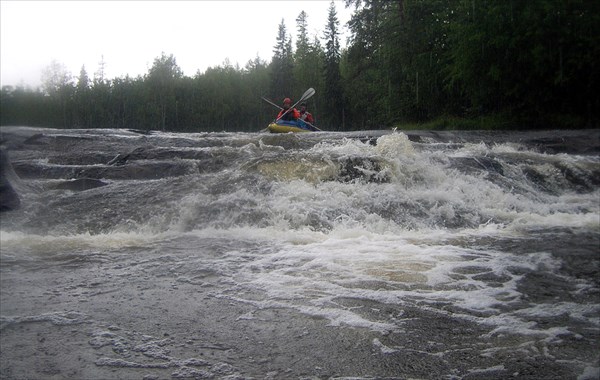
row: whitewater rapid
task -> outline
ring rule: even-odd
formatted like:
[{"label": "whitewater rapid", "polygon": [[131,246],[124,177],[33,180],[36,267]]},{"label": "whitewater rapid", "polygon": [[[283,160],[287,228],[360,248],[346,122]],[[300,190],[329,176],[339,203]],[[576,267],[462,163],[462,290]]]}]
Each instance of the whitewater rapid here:
[{"label": "whitewater rapid", "polygon": [[[61,326],[74,325],[88,364],[70,369],[53,362],[56,373],[115,378],[131,376],[164,377],[300,378],[304,376],[370,378],[593,378],[597,376],[600,329],[600,201],[600,165],[598,131],[550,132],[470,132],[444,133],[384,131],[274,135],[245,133],[184,134],[122,130],[55,130],[24,128],[1,129],[15,175],[10,179],[21,198],[21,209],[3,213],[0,226],[2,303],[0,331],[3,335],[1,369],[6,378],[36,377],[44,371],[22,368],[10,352],[18,341],[19,327],[37,325],[36,334],[53,334],[56,346],[69,338]],[[205,329],[215,332],[200,346],[184,336]],[[208,360],[202,350],[219,351],[218,359]],[[151,320],[170,327],[158,329]],[[145,334],[152,349],[142,345]],[[39,344],[29,343],[32,353]]]}]

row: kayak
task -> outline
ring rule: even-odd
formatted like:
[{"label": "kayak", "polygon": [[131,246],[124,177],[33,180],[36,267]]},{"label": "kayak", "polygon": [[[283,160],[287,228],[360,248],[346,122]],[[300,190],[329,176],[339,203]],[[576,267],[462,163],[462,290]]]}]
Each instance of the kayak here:
[{"label": "kayak", "polygon": [[293,133],[302,132],[314,132],[316,129],[311,128],[311,126],[301,120],[288,121],[278,120],[277,122],[269,124],[268,129],[271,133],[284,133],[295,132]]}]

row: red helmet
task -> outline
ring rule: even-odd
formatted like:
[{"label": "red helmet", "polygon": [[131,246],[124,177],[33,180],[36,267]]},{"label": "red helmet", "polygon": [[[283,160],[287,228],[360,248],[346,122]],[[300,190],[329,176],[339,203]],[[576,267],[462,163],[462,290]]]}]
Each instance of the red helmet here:
[{"label": "red helmet", "polygon": [[291,100],[290,98],[286,98],[283,100],[283,104],[291,104]]}]

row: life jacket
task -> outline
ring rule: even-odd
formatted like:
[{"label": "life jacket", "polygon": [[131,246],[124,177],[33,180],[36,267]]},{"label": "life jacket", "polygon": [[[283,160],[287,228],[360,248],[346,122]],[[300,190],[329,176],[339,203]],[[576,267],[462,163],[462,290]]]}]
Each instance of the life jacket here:
[{"label": "life jacket", "polygon": [[[300,114],[298,110],[294,108],[295,109],[289,110],[281,110],[276,118],[279,119],[288,121],[300,118]],[[289,111],[286,113],[284,112]]]},{"label": "life jacket", "polygon": [[305,113],[300,113],[300,119],[309,123],[314,123],[314,118],[313,120],[312,114],[307,111],[303,112]]}]

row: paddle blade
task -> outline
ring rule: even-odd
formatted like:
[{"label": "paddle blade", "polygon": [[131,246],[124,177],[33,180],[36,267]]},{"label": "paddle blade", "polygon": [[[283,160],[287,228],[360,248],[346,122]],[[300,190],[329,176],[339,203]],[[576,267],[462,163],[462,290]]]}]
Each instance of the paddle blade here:
[{"label": "paddle blade", "polygon": [[313,88],[309,88],[302,96],[300,100],[301,101],[307,100],[307,99],[311,97],[315,94],[315,90]]}]

